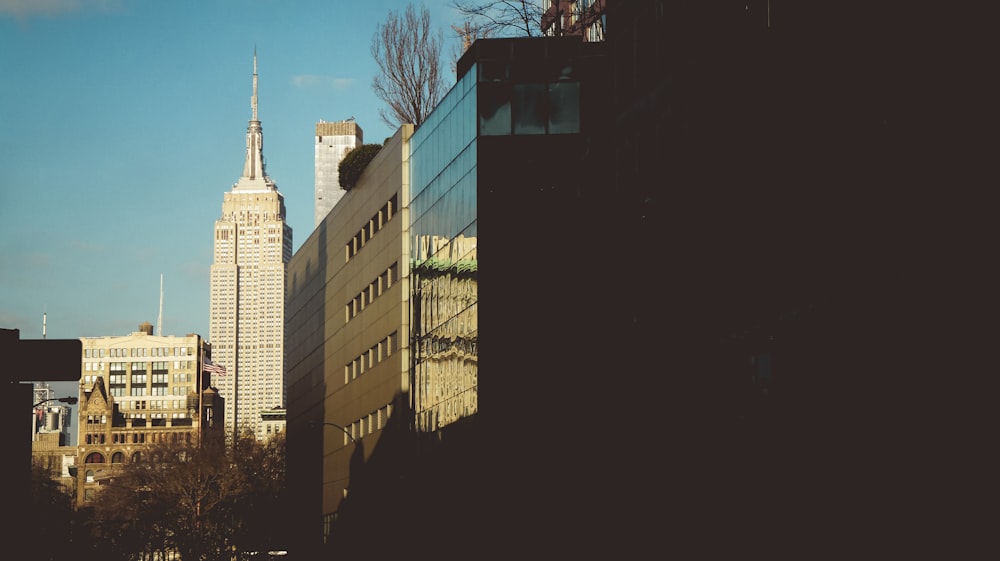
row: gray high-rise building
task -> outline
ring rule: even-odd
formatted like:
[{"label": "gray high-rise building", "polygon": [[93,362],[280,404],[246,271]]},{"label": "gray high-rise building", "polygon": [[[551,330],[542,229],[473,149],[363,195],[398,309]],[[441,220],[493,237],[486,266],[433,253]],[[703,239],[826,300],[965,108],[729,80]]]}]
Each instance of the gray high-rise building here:
[{"label": "gray high-rise building", "polygon": [[209,334],[213,349],[213,362],[226,370],[213,376],[225,402],[224,423],[227,435],[252,430],[259,439],[264,437],[261,412],[285,406],[284,365],[284,295],[286,267],[292,253],[292,229],[285,221],[284,198],[265,171],[261,122],[258,118],[258,87],[257,62],[255,53],[251,105],[252,115],[247,132],[245,165],[241,178],[224,197],[221,216],[214,225],[214,261],[211,267],[210,290],[210,321]]},{"label": "gray high-rise building", "polygon": [[363,131],[352,118],[343,121],[335,122],[320,121],[315,128],[316,141],[315,146],[315,226],[319,225],[346,192],[339,184],[339,163],[349,151],[363,144]]}]

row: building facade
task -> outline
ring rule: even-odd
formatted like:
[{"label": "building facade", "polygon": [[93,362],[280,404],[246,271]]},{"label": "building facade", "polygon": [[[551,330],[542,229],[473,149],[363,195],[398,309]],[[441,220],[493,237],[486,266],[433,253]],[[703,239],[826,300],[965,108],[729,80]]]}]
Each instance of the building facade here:
[{"label": "building facade", "polygon": [[352,118],[344,121],[334,122],[321,121],[315,125],[315,225],[318,226],[329,212],[346,192],[339,184],[339,164],[347,152],[363,144],[363,130]]},{"label": "building facade", "polygon": [[64,433],[58,432],[46,432],[37,434],[31,444],[32,464],[45,468],[53,481],[60,483],[75,498],[76,470],[78,455],[78,448],[69,444],[65,439]]},{"label": "building facade", "polygon": [[38,404],[34,407],[32,416],[33,420],[32,441],[38,440],[42,434],[60,433],[58,440],[67,445],[73,445],[73,440],[71,431],[75,426],[72,419],[71,408],[65,405],[57,405],[56,403],[61,396],[56,396],[48,382],[35,382],[34,387],[33,403]]},{"label": "building facade", "polygon": [[577,35],[581,36],[584,41],[601,41],[605,40],[607,22],[606,13],[607,9],[606,0],[555,0],[543,3],[544,10],[541,20],[541,30],[544,35],[554,36]]},{"label": "building facade", "polygon": [[262,411],[285,406],[284,362],[284,299],[286,267],[292,252],[292,229],[285,221],[286,213],[283,196],[265,170],[263,154],[263,135],[257,107],[257,63],[255,54],[251,103],[252,115],[247,131],[245,164],[242,176],[224,196],[221,217],[216,221],[214,231],[214,258],[210,275],[210,317],[209,336],[214,352],[213,360],[226,370],[216,378],[219,391],[226,404],[225,425],[228,437],[250,431],[262,438],[263,430]]},{"label": "building facade", "polygon": [[[379,532],[392,532],[400,550],[445,526],[450,548],[474,547],[498,532],[521,536],[554,531],[544,520],[569,505],[583,513],[579,465],[586,465],[584,432],[558,430],[589,397],[600,408],[600,396],[578,378],[583,367],[605,365],[596,332],[588,327],[585,302],[591,285],[558,276],[591,261],[600,238],[581,245],[579,232],[602,202],[597,196],[609,176],[598,168],[608,128],[596,110],[609,102],[606,46],[576,37],[477,40],[458,62],[458,81],[403,145],[401,155],[380,153],[351,191],[320,226],[342,231],[325,244],[311,238],[292,258],[289,303],[310,296],[288,309],[288,346],[297,346],[289,369],[289,480],[303,498],[301,544],[346,555],[364,552]],[[383,188],[375,179],[399,159],[405,163],[400,203],[405,243],[391,247],[377,246],[379,263],[399,259],[403,293],[370,304],[399,308],[388,315],[366,308],[377,266],[359,278],[366,286],[345,290],[339,271],[350,270],[355,228],[341,226],[338,217],[353,206],[348,197]],[[399,376],[390,386],[402,399],[376,440],[353,430],[356,415],[379,405],[365,385],[384,376]],[[404,334],[405,362],[370,378],[354,377],[378,351],[370,340],[391,329]],[[322,411],[346,432],[325,425],[323,442],[306,427]],[[347,304],[342,317],[319,318],[317,311]],[[356,344],[340,352],[330,334]],[[374,330],[368,312],[388,322]],[[320,502],[307,500],[316,487],[324,489]],[[333,250],[347,243],[347,262]],[[370,207],[358,216],[368,221]]]},{"label": "building facade", "polygon": [[288,482],[315,482],[318,486],[308,488],[294,485],[299,512],[309,512],[308,527],[296,525],[313,545],[329,542],[337,532],[338,520],[358,489],[351,466],[372,461],[372,456],[393,425],[409,426],[410,365],[409,348],[409,257],[408,218],[402,202],[409,197],[408,156],[412,125],[405,125],[383,146],[362,175],[357,185],[346,193],[294,255],[288,269],[287,337],[289,398],[288,411]]},{"label": "building facade", "polygon": [[266,410],[261,412],[264,439],[268,440],[276,436],[285,432],[286,418],[286,412],[283,407],[271,410]]},{"label": "building facade", "polygon": [[82,337],[80,384],[76,489],[77,504],[82,506],[92,502],[102,484],[114,475],[117,468],[140,459],[147,447],[160,443],[196,444],[205,430],[221,430],[221,403],[211,385],[211,377],[202,372],[205,358],[211,356],[211,348],[199,335],[171,336],[156,336],[150,323],[142,323],[137,331],[125,336]]}]

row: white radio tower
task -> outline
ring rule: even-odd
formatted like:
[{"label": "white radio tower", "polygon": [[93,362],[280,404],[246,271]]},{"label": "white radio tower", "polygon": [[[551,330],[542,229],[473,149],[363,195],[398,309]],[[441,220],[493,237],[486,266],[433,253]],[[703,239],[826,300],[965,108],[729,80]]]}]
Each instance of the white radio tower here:
[{"label": "white radio tower", "polygon": [[161,273],[160,293],[159,312],[157,321],[156,332],[157,336],[162,336],[163,309],[163,274]]}]

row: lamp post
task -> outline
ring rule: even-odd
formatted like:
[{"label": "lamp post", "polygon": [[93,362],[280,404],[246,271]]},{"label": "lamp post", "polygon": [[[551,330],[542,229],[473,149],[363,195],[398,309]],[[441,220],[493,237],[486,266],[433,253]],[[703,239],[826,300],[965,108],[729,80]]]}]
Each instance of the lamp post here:
[{"label": "lamp post", "polygon": [[73,405],[79,401],[77,397],[68,396],[70,397],[55,398],[51,398],[40,401],[36,403],[32,406],[33,409],[45,403],[53,401],[57,401],[68,404]]},{"label": "lamp post", "polygon": [[[337,428],[346,435],[354,446],[353,450],[357,452],[357,442],[353,435],[347,429],[340,425],[335,423],[326,421],[311,420],[307,423],[310,428],[321,427],[327,425]],[[327,545],[331,534],[330,524],[327,520],[327,514],[323,514],[324,522],[323,539],[322,543]],[[346,485],[343,489],[343,495],[346,499],[348,491]],[[350,481],[350,475],[348,475],[346,480]],[[321,512],[323,512],[323,506],[321,503]]]},{"label": "lamp post", "polygon": [[355,446],[357,442],[351,433],[346,429],[340,425],[331,422],[325,421],[309,421],[307,425],[311,428],[315,428],[323,425],[327,425],[332,426],[341,430],[347,436]]}]

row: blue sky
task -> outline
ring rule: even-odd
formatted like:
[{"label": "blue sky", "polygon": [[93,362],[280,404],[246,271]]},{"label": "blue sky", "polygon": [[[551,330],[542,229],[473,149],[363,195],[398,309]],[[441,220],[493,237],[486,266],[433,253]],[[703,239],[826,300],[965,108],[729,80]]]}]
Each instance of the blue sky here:
[{"label": "blue sky", "polygon": [[[0,0],[0,327],[20,330],[21,339],[41,339],[43,312],[47,317],[47,337],[56,339],[129,334],[143,322],[157,323],[163,274],[163,335],[208,334],[209,273],[214,222],[220,216],[223,196],[242,174],[251,93],[254,49],[258,55],[259,109],[268,172],[284,196],[296,251],[313,230],[313,139],[315,123],[355,117],[368,143],[380,143],[394,132],[377,117],[382,102],[372,94],[371,81],[378,70],[369,49],[377,25],[390,10],[403,10],[408,2],[396,0],[211,0],[184,2],[133,0]],[[459,20],[444,0],[427,0],[433,24],[445,34],[444,64],[448,65],[455,42],[449,28]]]}]

